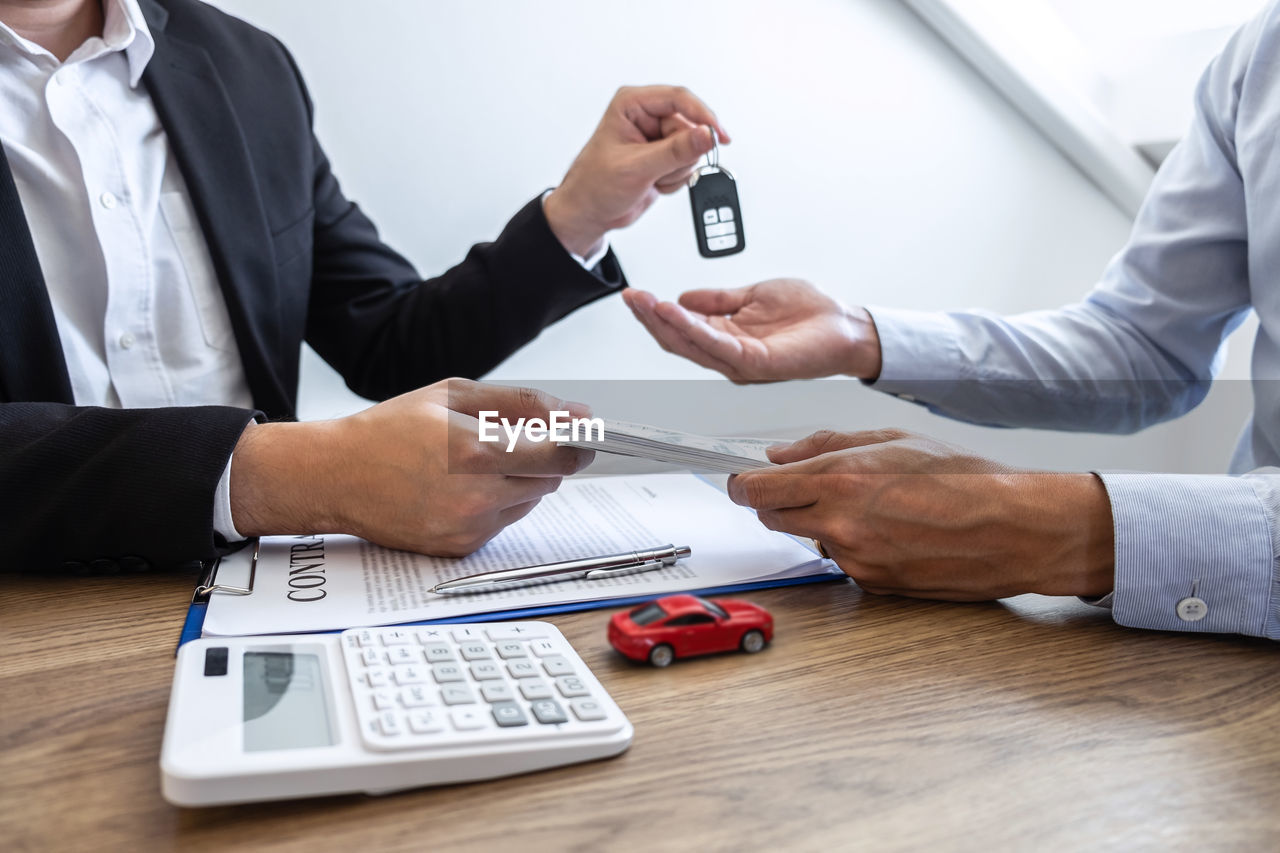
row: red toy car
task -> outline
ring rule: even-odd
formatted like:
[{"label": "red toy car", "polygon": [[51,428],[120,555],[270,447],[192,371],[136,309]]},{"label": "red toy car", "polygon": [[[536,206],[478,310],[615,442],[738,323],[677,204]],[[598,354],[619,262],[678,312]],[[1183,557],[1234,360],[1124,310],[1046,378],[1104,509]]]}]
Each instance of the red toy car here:
[{"label": "red toy car", "polygon": [[648,662],[657,667],[666,667],[676,658],[740,649],[748,653],[760,652],[773,637],[773,618],[767,610],[749,602],[732,599],[704,599],[694,595],[683,594],[664,597],[614,615],[609,622],[608,638],[612,646],[629,659]]}]

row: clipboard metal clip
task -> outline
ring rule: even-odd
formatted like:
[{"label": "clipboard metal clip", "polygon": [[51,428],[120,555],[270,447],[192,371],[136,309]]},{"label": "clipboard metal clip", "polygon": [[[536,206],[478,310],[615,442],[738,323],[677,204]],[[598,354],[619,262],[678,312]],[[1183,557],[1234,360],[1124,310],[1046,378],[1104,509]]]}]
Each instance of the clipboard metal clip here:
[{"label": "clipboard metal clip", "polygon": [[249,595],[253,593],[260,548],[260,540],[255,539],[253,543],[253,552],[250,567],[249,583],[247,587],[239,587],[216,583],[217,572],[222,562],[222,556],[210,563],[199,585],[195,588],[191,602],[206,601],[213,592],[220,592],[235,595]]}]

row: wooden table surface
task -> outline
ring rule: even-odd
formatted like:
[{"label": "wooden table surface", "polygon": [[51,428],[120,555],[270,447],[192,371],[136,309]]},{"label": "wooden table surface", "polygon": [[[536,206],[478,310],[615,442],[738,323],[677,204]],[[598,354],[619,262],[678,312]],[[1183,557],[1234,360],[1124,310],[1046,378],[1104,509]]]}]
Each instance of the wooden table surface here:
[{"label": "wooden table surface", "polygon": [[618,758],[500,780],[379,797],[352,796],[207,809],[173,808],[160,797],[158,761],[177,636],[193,579],[179,576],[60,579],[0,578],[0,721],[0,848],[8,850],[541,850],[1098,849],[1280,849],[1280,646],[1262,640],[1138,632],[1113,625],[1107,614],[1071,600],[1026,596],[997,603],[958,605],[865,595],[852,583],[836,582],[751,594],[776,615],[777,638],[764,653],[687,660],[662,671],[628,663],[608,648],[601,611],[553,617],[636,726],[634,745]]}]

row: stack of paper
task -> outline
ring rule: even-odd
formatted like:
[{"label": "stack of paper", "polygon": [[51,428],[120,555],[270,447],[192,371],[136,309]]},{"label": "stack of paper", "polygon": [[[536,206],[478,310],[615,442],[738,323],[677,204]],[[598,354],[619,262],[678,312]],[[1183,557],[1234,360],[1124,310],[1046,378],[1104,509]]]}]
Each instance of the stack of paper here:
[{"label": "stack of paper", "polygon": [[[733,504],[723,492],[690,473],[568,479],[524,518],[502,531],[480,550],[465,558],[443,558],[386,549],[347,535],[316,535],[263,538],[251,596],[212,594],[202,631],[206,635],[237,635],[312,631],[515,612],[529,615],[588,606],[608,606],[674,592],[766,586],[843,577],[836,566],[790,536],[765,529],[751,511]],[[693,554],[670,567],[600,579],[586,579],[441,595],[430,591],[437,583],[476,573],[608,554],[669,544],[690,546]],[[218,583],[248,586],[251,547],[225,558],[218,572]]]},{"label": "stack of paper", "polygon": [[653,460],[696,471],[710,471],[735,474],[772,465],[765,452],[766,447],[782,443],[775,439],[707,437],[646,425],[604,418],[604,440],[582,440],[563,442],[569,446],[593,450],[605,453]]}]

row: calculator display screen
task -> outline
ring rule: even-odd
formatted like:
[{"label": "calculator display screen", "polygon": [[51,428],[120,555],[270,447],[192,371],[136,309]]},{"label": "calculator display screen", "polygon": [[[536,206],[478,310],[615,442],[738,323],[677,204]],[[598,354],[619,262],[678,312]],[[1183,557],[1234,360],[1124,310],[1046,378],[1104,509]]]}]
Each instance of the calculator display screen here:
[{"label": "calculator display screen", "polygon": [[244,748],[246,752],[329,746],[335,743],[319,655],[281,652],[246,652],[243,657],[244,698],[243,703]]}]

